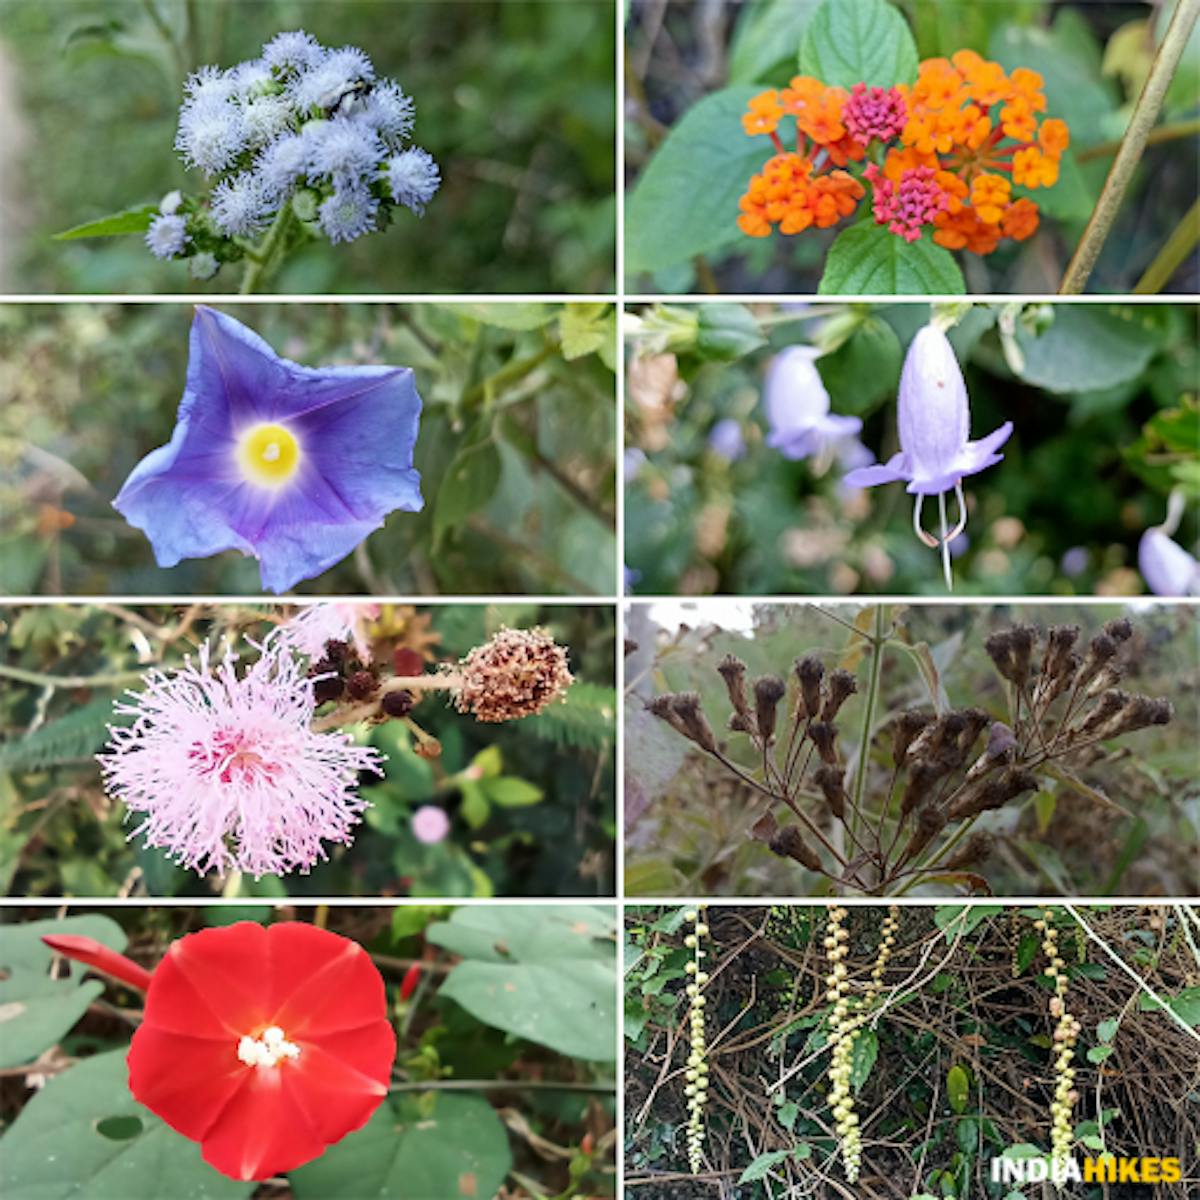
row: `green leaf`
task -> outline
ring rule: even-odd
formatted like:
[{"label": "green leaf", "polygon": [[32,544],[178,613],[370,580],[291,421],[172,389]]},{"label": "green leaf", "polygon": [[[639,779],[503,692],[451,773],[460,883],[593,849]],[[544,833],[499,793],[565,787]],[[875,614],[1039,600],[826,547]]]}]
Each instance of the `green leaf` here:
[{"label": "green leaf", "polygon": [[489,1104],[478,1096],[428,1093],[421,1103],[410,1100],[400,1107],[387,1100],[364,1127],[331,1147],[318,1159],[288,1174],[294,1200],[383,1200],[390,1197],[484,1200],[497,1194],[513,1162],[503,1122]]},{"label": "green leaf", "polygon": [[749,354],[767,343],[761,332],[758,322],[750,310],[742,304],[713,303],[698,306],[698,318],[696,344],[697,353],[704,358],[731,361]]},{"label": "green leaf", "polygon": [[1054,306],[1054,320],[1038,335],[1018,324],[1016,339],[1025,359],[1019,377],[1035,386],[1054,393],[1072,393],[1112,387],[1141,375],[1161,344],[1161,328],[1139,310],[1142,306],[1118,306],[1065,304]]},{"label": "green leaf", "polygon": [[577,680],[570,688],[563,702],[554,704],[535,716],[523,719],[522,729],[561,746],[602,750],[615,737],[616,692],[613,688]]},{"label": "green leaf", "polygon": [[447,911],[444,907],[429,905],[406,905],[393,908],[391,924],[392,939],[397,941],[421,934],[430,922],[444,915]]},{"label": "green leaf", "polygon": [[897,333],[883,319],[867,315],[854,329],[850,336],[835,350],[817,360],[816,365],[823,381],[834,399],[838,414],[863,416],[872,411],[881,401],[897,392],[903,352]]},{"label": "green leaf", "polygon": [[464,302],[444,305],[454,312],[489,326],[516,332],[528,331],[547,325],[556,315],[555,308],[549,304],[534,302],[521,303],[495,302]]},{"label": "green leaf", "polygon": [[771,155],[770,142],[746,135],[740,121],[750,98],[760,90],[756,87],[736,86],[713,93],[696,104],[671,131],[647,165],[629,197],[626,215],[625,260],[629,272],[650,272],[679,264],[745,237],[737,227],[738,201],[752,175],[758,172]]},{"label": "green leaf", "polygon": [[143,233],[148,230],[153,219],[160,212],[157,204],[150,204],[127,209],[115,214],[79,225],[54,235],[52,240],[72,240],[80,238],[116,236]]},{"label": "green leaf", "polygon": [[[737,23],[729,63],[729,79],[731,83],[772,82],[776,77],[773,68],[794,63],[805,30],[818,6],[818,0],[760,0],[746,8]],[[791,73],[785,69],[781,77],[785,77]]]},{"label": "green leaf", "polygon": [[947,1072],[947,1092],[948,1100],[953,1111],[957,1114],[965,1113],[968,1104],[971,1082],[970,1075],[966,1068],[956,1064]]},{"label": "green leaf", "polygon": [[607,304],[601,303],[566,304],[559,321],[560,345],[564,359],[568,361],[603,351],[609,343],[615,341],[615,322]]},{"label": "green leaf", "polygon": [[1103,1151],[1105,1147],[1105,1143],[1102,1137],[1096,1134],[1090,1134],[1084,1136],[1081,1140],[1084,1146],[1094,1151]]},{"label": "green leaf", "polygon": [[51,720],[23,738],[0,745],[0,769],[17,771],[38,769],[65,763],[90,760],[106,741],[109,724],[123,724],[119,714],[114,714],[112,697],[100,697]]},{"label": "green leaf", "polygon": [[857,1034],[852,1048],[850,1081],[853,1091],[858,1092],[865,1084],[877,1060],[879,1048],[878,1038],[874,1030],[864,1029]]},{"label": "green leaf", "polygon": [[486,823],[490,814],[490,806],[487,794],[481,783],[470,780],[462,780],[460,786],[462,799],[461,814],[470,829],[479,829]]},{"label": "green leaf", "polygon": [[925,237],[912,244],[872,220],[865,220],[843,230],[831,246],[818,291],[824,295],[906,294],[910,295],[961,294],[967,290],[962,274],[951,253]]},{"label": "green leaf", "polygon": [[499,486],[502,468],[501,456],[495,442],[490,438],[457,453],[438,489],[434,525],[435,540],[489,502]]},{"label": "green leaf", "polygon": [[1116,1019],[1107,1019],[1098,1023],[1096,1033],[1101,1042],[1106,1043],[1112,1042],[1119,1028],[1119,1021]]},{"label": "green leaf", "polygon": [[1102,1045],[1091,1047],[1086,1054],[1087,1059],[1090,1063],[1097,1064],[1104,1062],[1114,1051],[1114,1047],[1110,1045]]},{"label": "green leaf", "polygon": [[956,1140],[960,1150],[965,1154],[974,1154],[979,1146],[979,1122],[975,1119],[968,1116],[956,1122],[955,1131]]},{"label": "green leaf", "polygon": [[66,918],[34,921],[0,927],[0,1069],[33,1062],[40,1053],[57,1043],[81,1017],[91,1002],[104,991],[104,983],[94,978],[84,981],[85,966],[72,963],[70,977],[52,979],[48,973],[54,953],[40,938],[51,933],[88,936],[120,953],[128,944],[123,929],[107,916],[83,915]]},{"label": "green leaf", "polygon": [[968,936],[988,917],[1000,914],[1005,910],[1002,905],[943,905],[936,908],[933,922],[945,935],[947,942],[952,942],[957,935]]},{"label": "green leaf", "polygon": [[1015,960],[1018,976],[1024,973],[1035,960],[1041,949],[1041,941],[1037,934],[1032,932],[1022,933],[1018,945]]},{"label": "green leaf", "polygon": [[739,1184],[758,1180],[763,1178],[773,1169],[793,1156],[793,1151],[789,1149],[769,1152],[759,1155],[747,1166],[738,1179]]},{"label": "green leaf", "polygon": [[[1166,1004],[1184,1024],[1194,1027],[1200,1026],[1200,987],[1192,987],[1183,990],[1174,997],[1164,999]],[[1139,997],[1139,1010],[1144,1011],[1159,1011],[1163,1005],[1143,992]]]},{"label": "green leaf", "polygon": [[0,1193],[8,1200],[156,1200],[168,1195],[173,1200],[245,1200],[259,1185],[228,1179],[202,1160],[199,1146],[172,1130],[130,1096],[127,1084],[126,1051],[122,1049],[90,1057],[51,1079],[26,1105],[0,1144]]},{"label": "green leaf", "polygon": [[483,785],[485,793],[491,802],[502,807],[524,807],[537,804],[544,798],[544,791],[537,785],[516,777],[501,777],[486,781]]},{"label": "green leaf", "polygon": [[890,87],[900,83],[911,83],[917,78],[918,60],[916,46],[903,16],[896,8],[882,0],[825,0],[810,22],[800,48],[799,63],[801,74],[813,76],[829,86],[849,88],[860,82],[871,86]]},{"label": "green leaf", "polygon": [[614,1000],[615,924],[612,909],[567,904],[552,909],[524,906],[459,908],[448,921],[431,925],[426,933],[427,940],[462,956],[464,960],[452,969],[438,996],[452,999],[483,1023],[574,1057],[607,1062],[616,1058],[616,1017]]}]

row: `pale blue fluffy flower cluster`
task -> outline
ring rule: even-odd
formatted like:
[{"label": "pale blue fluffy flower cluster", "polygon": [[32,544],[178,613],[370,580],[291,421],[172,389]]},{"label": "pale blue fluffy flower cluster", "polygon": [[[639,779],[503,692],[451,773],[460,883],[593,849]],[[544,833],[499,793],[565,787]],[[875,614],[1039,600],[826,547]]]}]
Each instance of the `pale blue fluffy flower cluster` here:
[{"label": "pale blue fluffy flower cluster", "polygon": [[357,47],[326,48],[302,30],[281,33],[263,46],[260,57],[224,70],[208,65],[187,79],[175,144],[185,164],[208,175],[213,184],[208,203],[189,203],[183,212],[161,210],[146,233],[147,246],[161,259],[222,250],[212,241],[259,234],[288,203],[312,233],[335,242],[350,241],[387,225],[392,210],[402,206],[420,216],[440,185],[440,170],[429,152],[408,144],[415,118],[414,103],[395,82],[378,78],[369,57]]}]

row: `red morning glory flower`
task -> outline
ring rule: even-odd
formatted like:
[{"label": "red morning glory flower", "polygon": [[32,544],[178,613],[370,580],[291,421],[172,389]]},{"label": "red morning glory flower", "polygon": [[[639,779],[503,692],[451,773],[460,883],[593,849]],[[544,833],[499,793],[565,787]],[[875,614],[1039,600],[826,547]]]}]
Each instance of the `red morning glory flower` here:
[{"label": "red morning glory flower", "polygon": [[[268,926],[244,922],[187,935],[174,942],[149,980],[144,1018],[134,1035],[127,1060],[132,1096],[179,1133],[200,1143],[203,1158],[221,1173],[239,1180],[261,1180],[295,1168],[319,1156],[331,1144],[364,1125],[387,1094],[396,1045],[382,979],[363,948],[349,939],[298,921]],[[128,980],[129,976],[58,938],[49,941],[56,949]]]}]

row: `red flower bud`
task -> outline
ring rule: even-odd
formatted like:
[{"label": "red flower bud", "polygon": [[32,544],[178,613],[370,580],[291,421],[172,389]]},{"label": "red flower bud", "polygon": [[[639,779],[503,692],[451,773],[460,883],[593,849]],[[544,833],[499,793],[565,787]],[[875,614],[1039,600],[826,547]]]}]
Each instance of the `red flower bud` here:
[{"label": "red flower bud", "polygon": [[420,978],[422,968],[420,963],[415,963],[406,970],[401,984],[400,995],[403,1000],[408,1000],[415,991]]}]

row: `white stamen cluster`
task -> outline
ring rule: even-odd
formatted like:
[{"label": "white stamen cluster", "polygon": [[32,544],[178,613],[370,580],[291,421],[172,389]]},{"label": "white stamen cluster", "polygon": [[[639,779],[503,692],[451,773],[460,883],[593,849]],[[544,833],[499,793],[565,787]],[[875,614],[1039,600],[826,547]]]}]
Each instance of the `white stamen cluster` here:
[{"label": "white stamen cluster", "polygon": [[1076,1043],[1081,1029],[1080,1022],[1066,1010],[1066,995],[1068,983],[1065,960],[1061,956],[1058,945],[1058,933],[1053,923],[1054,911],[1046,909],[1041,919],[1034,922],[1034,927],[1042,936],[1042,946],[1049,963],[1046,972],[1055,986],[1055,994],[1050,1001],[1049,1010],[1057,1022],[1053,1038],[1055,1081],[1054,1098],[1051,1105],[1051,1159],[1052,1177],[1059,1187],[1073,1144],[1072,1110],[1079,1096],[1074,1088],[1075,1070],[1072,1065]]},{"label": "white stamen cluster", "polygon": [[688,1153],[690,1169],[694,1175],[701,1171],[704,1134],[704,1109],[707,1101],[708,1075],[704,1023],[705,997],[702,990],[710,977],[702,967],[706,953],[702,947],[702,939],[709,931],[704,919],[704,909],[702,905],[699,910],[687,910],[685,920],[692,928],[684,938],[685,946],[693,950],[693,958],[687,962],[685,969],[690,978],[685,991],[689,1000],[690,1048],[685,1075],[685,1093],[689,1110],[688,1133]]},{"label": "white stamen cluster", "polygon": [[830,910],[823,944],[832,965],[827,980],[827,998],[834,1006],[830,1021],[830,1040],[832,1048],[828,1100],[832,1109],[847,1182],[857,1182],[861,1166],[861,1133],[859,1119],[855,1110],[851,1077],[855,1041],[881,989],[887,963],[892,951],[899,922],[899,907],[891,905],[882,927],[879,949],[868,986],[862,998],[855,1001],[849,996],[847,963],[849,934],[844,925],[848,910],[835,904]]},{"label": "white stamen cluster", "polygon": [[270,1026],[263,1031],[258,1039],[247,1035],[242,1037],[238,1044],[237,1054],[240,1061],[249,1066],[260,1067],[274,1067],[283,1059],[297,1059],[300,1055],[300,1047],[287,1040],[283,1030],[277,1026]]}]

